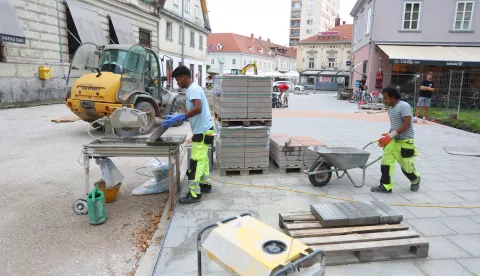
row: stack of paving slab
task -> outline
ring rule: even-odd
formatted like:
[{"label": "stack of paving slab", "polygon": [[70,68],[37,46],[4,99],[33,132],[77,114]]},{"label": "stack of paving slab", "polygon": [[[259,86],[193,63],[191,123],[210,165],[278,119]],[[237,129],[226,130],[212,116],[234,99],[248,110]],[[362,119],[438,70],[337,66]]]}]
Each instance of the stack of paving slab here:
[{"label": "stack of paving slab", "polygon": [[296,168],[301,169],[306,169],[318,158],[318,154],[308,148],[312,146],[316,146],[325,147],[325,144],[311,137],[305,136],[293,136],[291,137],[285,134],[272,134],[270,141],[270,156],[275,165],[279,168],[281,172],[286,173],[288,169]]},{"label": "stack of paving slab", "polygon": [[221,170],[261,169],[269,169],[269,138],[270,129],[269,127],[258,125],[253,125],[249,127],[238,126],[234,127],[222,127],[218,120],[216,123],[216,130],[218,135],[216,141],[216,150],[218,165]]},{"label": "stack of paving slab", "polygon": [[267,77],[243,76],[216,76],[214,83],[214,112],[217,118],[222,120],[237,119],[246,119],[253,120],[272,119],[272,99],[271,101],[272,85],[271,78]]},{"label": "stack of paving slab", "polygon": [[359,226],[371,225],[390,224],[397,224],[403,221],[403,215],[399,213],[383,202],[379,201],[372,201],[368,202],[338,202],[326,204],[317,204],[311,205],[311,212],[319,221],[323,227],[336,227]]}]

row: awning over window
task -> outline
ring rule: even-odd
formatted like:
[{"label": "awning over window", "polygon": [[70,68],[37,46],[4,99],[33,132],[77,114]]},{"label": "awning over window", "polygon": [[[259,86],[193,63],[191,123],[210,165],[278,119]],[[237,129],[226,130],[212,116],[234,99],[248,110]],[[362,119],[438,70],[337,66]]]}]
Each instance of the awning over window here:
[{"label": "awning over window", "polygon": [[415,46],[393,45],[378,45],[389,57],[390,63],[397,64],[418,64],[442,66],[480,66],[480,47],[464,47],[442,46]]},{"label": "awning over window", "polygon": [[79,36],[79,40],[83,43],[87,43],[87,42],[102,46],[107,44],[105,35],[102,28],[98,14],[92,10],[89,9],[84,5],[72,0],[65,0],[67,4],[69,9]]},{"label": "awning over window", "polygon": [[120,44],[125,44],[132,45],[137,44],[136,41],[133,31],[132,25],[130,20],[126,18],[123,18],[117,15],[110,14],[109,16],[111,21],[114,28],[115,33],[117,37],[119,45]]},{"label": "awning over window", "polygon": [[7,42],[22,44],[25,44],[25,36],[20,24],[20,22],[16,15],[15,11],[13,7],[13,4],[11,0],[0,0],[0,41]]}]

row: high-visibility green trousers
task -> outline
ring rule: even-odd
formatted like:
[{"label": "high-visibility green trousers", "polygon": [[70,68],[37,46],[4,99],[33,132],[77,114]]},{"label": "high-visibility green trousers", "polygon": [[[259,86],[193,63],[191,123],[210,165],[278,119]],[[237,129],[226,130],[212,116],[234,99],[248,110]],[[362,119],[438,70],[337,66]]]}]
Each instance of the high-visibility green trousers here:
[{"label": "high-visibility green trousers", "polygon": [[387,191],[393,189],[393,184],[392,179],[395,169],[395,162],[399,163],[405,176],[409,179],[412,185],[418,184],[420,175],[417,171],[414,164],[414,156],[416,156],[416,151],[413,139],[407,139],[405,140],[394,140],[384,148],[383,156],[381,162],[381,171],[382,175],[380,181],[384,186]]},{"label": "high-visibility green trousers", "polygon": [[210,175],[209,160],[208,153],[209,145],[213,143],[214,130],[209,130],[203,133],[203,138],[199,141],[195,141],[198,135],[194,135],[194,138],[192,138],[192,147],[191,152],[190,163],[189,168],[187,173],[189,184],[189,188],[190,192],[193,197],[197,197],[197,195],[201,194],[200,184],[210,184]]}]

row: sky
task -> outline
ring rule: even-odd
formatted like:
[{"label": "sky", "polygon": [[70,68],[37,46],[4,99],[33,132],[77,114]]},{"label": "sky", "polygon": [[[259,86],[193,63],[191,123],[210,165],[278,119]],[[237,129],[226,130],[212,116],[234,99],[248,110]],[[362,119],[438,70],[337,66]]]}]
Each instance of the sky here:
[{"label": "sky", "polygon": [[[291,0],[207,0],[210,21],[213,33],[228,33],[230,32],[248,36],[253,32],[257,38],[262,35],[262,39],[270,38],[272,42],[282,45],[288,45],[289,39],[290,14]],[[345,21],[352,24],[352,19],[349,14],[354,5],[357,0],[340,0],[340,13],[341,21]]]}]

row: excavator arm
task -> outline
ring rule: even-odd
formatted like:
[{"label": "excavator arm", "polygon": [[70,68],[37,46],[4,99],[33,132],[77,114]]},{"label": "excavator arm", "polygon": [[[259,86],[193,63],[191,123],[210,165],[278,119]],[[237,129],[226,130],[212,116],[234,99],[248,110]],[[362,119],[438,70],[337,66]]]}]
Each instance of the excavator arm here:
[{"label": "excavator arm", "polygon": [[241,75],[245,75],[248,70],[253,67],[255,75],[258,75],[258,67],[256,61],[255,61],[250,64],[246,65],[241,71]]}]

